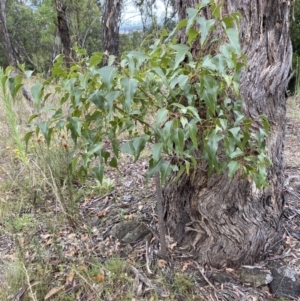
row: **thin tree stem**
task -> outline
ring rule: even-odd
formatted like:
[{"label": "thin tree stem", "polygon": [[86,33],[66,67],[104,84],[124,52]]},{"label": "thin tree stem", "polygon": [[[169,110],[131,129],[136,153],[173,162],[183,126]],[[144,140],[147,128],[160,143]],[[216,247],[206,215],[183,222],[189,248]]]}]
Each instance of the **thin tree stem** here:
[{"label": "thin tree stem", "polygon": [[160,178],[160,174],[158,171],[155,175],[156,194],[157,196],[157,210],[159,226],[160,246],[161,244],[160,252],[162,256],[163,257],[167,257],[166,235],[166,231],[164,221],[163,199],[162,188]]}]

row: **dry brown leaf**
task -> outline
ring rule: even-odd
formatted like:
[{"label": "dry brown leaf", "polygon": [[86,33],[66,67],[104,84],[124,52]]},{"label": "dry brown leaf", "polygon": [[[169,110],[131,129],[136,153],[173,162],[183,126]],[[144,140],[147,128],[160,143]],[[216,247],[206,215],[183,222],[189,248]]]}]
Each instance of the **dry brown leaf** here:
[{"label": "dry brown leaf", "polygon": [[70,233],[67,237],[70,239],[76,237],[76,234],[74,233]]},{"label": "dry brown leaf", "polygon": [[66,285],[68,285],[72,283],[74,278],[74,274],[75,274],[73,270],[72,269],[68,275],[67,274],[66,281]]},{"label": "dry brown leaf", "polygon": [[92,276],[92,280],[96,281],[94,282],[103,283],[104,281],[104,274],[102,273],[100,273],[98,274],[93,277]]},{"label": "dry brown leaf", "polygon": [[177,242],[175,242],[173,243],[168,245],[168,247],[170,250],[174,250],[173,249],[177,244]]},{"label": "dry brown leaf", "polygon": [[231,268],[227,268],[225,269],[226,271],[231,273],[235,271],[235,270]]},{"label": "dry brown leaf", "polygon": [[251,181],[253,181],[251,176],[249,174],[248,176],[247,179],[248,177],[248,182],[251,183],[253,182]]},{"label": "dry brown leaf", "polygon": [[194,264],[191,262],[185,262],[183,265],[182,269],[181,270],[182,272],[186,271],[189,266]]},{"label": "dry brown leaf", "polygon": [[45,240],[53,235],[50,234],[41,234],[41,238]]},{"label": "dry brown leaf", "polygon": [[133,220],[135,218],[135,214],[128,214],[130,215],[126,215],[124,218],[124,220]]},{"label": "dry brown leaf", "polygon": [[19,243],[22,248],[24,245],[25,239],[23,236],[19,238]]},{"label": "dry brown leaf", "polygon": [[28,285],[23,286],[13,297],[13,300],[15,301],[19,301],[23,299],[24,295],[28,289]]},{"label": "dry brown leaf", "polygon": [[106,216],[106,212],[104,209],[103,211],[99,211],[97,214],[98,218],[101,218]]},{"label": "dry brown leaf", "polygon": [[161,259],[159,259],[158,262],[158,266],[161,268],[165,268],[167,264],[167,262],[165,260]]},{"label": "dry brown leaf", "polygon": [[65,287],[63,286],[59,286],[61,287],[55,287],[53,288],[48,292],[44,298],[44,300],[47,300],[48,299],[57,293]]}]

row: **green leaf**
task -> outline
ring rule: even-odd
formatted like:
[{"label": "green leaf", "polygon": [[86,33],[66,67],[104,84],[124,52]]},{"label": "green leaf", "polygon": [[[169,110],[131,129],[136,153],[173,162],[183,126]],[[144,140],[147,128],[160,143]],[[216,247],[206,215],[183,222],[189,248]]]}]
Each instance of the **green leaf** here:
[{"label": "green leaf", "polygon": [[103,53],[99,52],[95,52],[97,53],[93,53],[89,60],[89,67],[93,67],[99,64],[101,61],[103,57]]},{"label": "green leaf", "polygon": [[158,110],[156,114],[156,123],[159,125],[165,120],[168,115],[168,110],[166,108],[162,108]]},{"label": "green leaf", "polygon": [[174,130],[174,133],[172,138],[175,144],[175,148],[179,154],[181,154],[183,153],[184,143],[184,133],[182,129],[180,128],[178,128]]},{"label": "green leaf", "polygon": [[188,122],[188,119],[186,117],[182,116],[180,116],[180,122],[183,128],[185,127]]},{"label": "green leaf", "polygon": [[118,163],[116,157],[113,157],[109,163],[109,167],[110,166],[114,168],[118,169]]},{"label": "green leaf", "polygon": [[48,135],[48,128],[49,130],[48,122],[43,121],[39,123],[38,126],[41,131],[45,137]]},{"label": "green leaf", "polygon": [[182,175],[183,174],[185,170],[185,166],[184,165],[180,165],[179,170],[176,175],[176,176],[172,181],[172,183],[176,183]]},{"label": "green leaf", "polygon": [[240,133],[240,129],[242,128],[239,127],[232,127],[234,128],[230,128],[229,131],[230,132],[231,132],[233,137],[238,137],[239,133]]},{"label": "green leaf", "polygon": [[39,84],[35,85],[31,88],[31,93],[34,101],[34,105],[37,106],[38,106],[41,100],[43,93],[43,85]]},{"label": "green leaf", "polygon": [[27,151],[28,145],[28,143],[31,137],[34,132],[35,131],[29,131],[31,132],[27,132],[24,137],[26,147],[26,151]]},{"label": "green leaf", "polygon": [[198,17],[196,20],[199,25],[200,25],[200,30],[201,34],[200,43],[202,47],[204,44],[210,31],[215,23],[215,20],[211,19],[208,20],[203,17]]},{"label": "green leaf", "polygon": [[216,111],[216,106],[218,91],[218,86],[219,86],[215,79],[210,76],[206,76],[200,80],[202,81],[204,87],[201,94],[201,99],[204,100],[208,110],[207,112],[210,117],[214,116]]},{"label": "green leaf", "polygon": [[135,155],[135,149],[133,145],[133,143],[134,142],[131,141],[127,142],[121,146],[120,150],[124,153],[126,153],[133,156]]},{"label": "green leaf", "polygon": [[104,170],[104,166],[103,165],[99,165],[99,166],[93,168],[93,170],[92,170],[95,175],[100,183],[101,185],[103,181]]},{"label": "green leaf", "polygon": [[138,87],[139,82],[135,79],[129,78],[122,78],[121,81],[120,81],[123,86],[125,90],[125,101],[124,106],[128,111],[131,107],[134,95]]},{"label": "green leaf", "polygon": [[165,161],[161,164],[160,169],[160,176],[161,184],[164,184],[168,176],[171,174],[172,170],[172,164],[171,166],[170,162],[165,162]]},{"label": "green leaf", "polygon": [[146,182],[155,174],[160,171],[160,168],[163,162],[163,160],[159,160],[158,162],[156,161],[152,158],[149,161],[149,168],[146,174]]},{"label": "green leaf", "polygon": [[89,157],[95,154],[96,153],[97,153],[103,148],[104,144],[103,142],[99,142],[97,143],[92,145],[88,147],[87,152],[87,156],[89,156]]},{"label": "green leaf", "polygon": [[181,104],[179,103],[172,103],[172,105],[179,108],[181,113],[184,114],[186,114],[187,110],[187,108]]},{"label": "green leaf", "polygon": [[217,4],[211,3],[211,10],[214,17],[218,20],[221,18],[221,10],[223,6],[223,3],[220,3],[216,5]]},{"label": "green leaf", "polygon": [[230,161],[227,166],[228,168],[228,174],[229,178],[232,178],[236,171],[240,168],[240,164],[236,161]]},{"label": "green leaf", "polygon": [[57,109],[56,111],[51,118],[52,119],[57,119],[62,117],[63,116],[63,112],[61,108]]},{"label": "green leaf", "polygon": [[113,85],[113,81],[117,73],[117,69],[114,67],[110,66],[106,66],[99,69],[99,73],[101,77],[103,83],[107,86],[108,90],[110,90]]},{"label": "green leaf", "polygon": [[186,88],[189,78],[187,75],[180,74],[178,77],[178,82],[179,86],[183,91]]},{"label": "green leaf", "polygon": [[22,75],[21,77],[20,75],[13,78],[8,78],[8,84],[10,91],[11,95],[14,100],[18,92],[22,86]]},{"label": "green leaf", "polygon": [[108,61],[107,65],[108,63],[108,66],[112,66],[114,63],[116,58],[117,57],[113,55],[109,55]]},{"label": "green leaf", "polygon": [[170,87],[167,79],[166,76],[161,68],[157,67],[155,67],[151,70],[153,71],[159,76],[166,87],[171,91],[171,88]]},{"label": "green leaf", "polygon": [[71,134],[72,134],[72,138],[74,141],[75,142],[77,141],[77,137],[80,137],[81,135],[81,133],[82,123],[78,117],[68,117],[67,120],[69,122],[70,126]]},{"label": "green leaf", "polygon": [[109,92],[109,93],[105,95],[105,98],[107,102],[109,111],[107,117],[108,122],[111,118],[113,114],[113,106],[115,99],[116,101],[120,94],[120,92],[118,91],[113,91]]},{"label": "green leaf", "polygon": [[149,139],[150,137],[147,135],[142,135],[144,136],[134,138],[133,141],[133,146],[135,150],[135,155],[134,153],[135,161],[135,162],[137,161],[139,157],[141,152],[145,147],[146,143]]},{"label": "green leaf", "polygon": [[161,154],[163,147],[163,143],[157,143],[153,145],[152,148],[152,156],[155,161],[159,161],[161,158]]},{"label": "green leaf", "polygon": [[239,41],[239,33],[237,29],[233,28],[230,28],[226,30],[227,35],[229,39],[231,45],[235,51],[236,54],[239,55],[241,54],[241,49]]},{"label": "green leaf", "polygon": [[211,55],[207,55],[205,56],[204,57],[202,62],[202,66],[207,69],[214,70],[216,70],[216,66],[213,61],[211,57]]},{"label": "green leaf", "polygon": [[89,100],[95,104],[99,109],[104,110],[105,106],[105,94],[103,90],[96,90],[88,96],[88,100]]},{"label": "green leaf", "polygon": [[199,13],[199,10],[194,8],[187,8],[186,11],[188,15],[186,29],[186,31],[187,35],[190,29],[194,24],[195,20]]},{"label": "green leaf", "polygon": [[193,146],[196,148],[194,149],[198,149],[198,142],[197,138],[198,130],[197,126],[193,124],[189,124],[188,126],[189,130],[189,134],[190,138],[192,140]]},{"label": "green leaf", "polygon": [[115,139],[112,141],[112,146],[114,154],[116,157],[117,159],[118,157],[120,149],[119,142],[119,141]]},{"label": "green leaf", "polygon": [[177,44],[175,45],[171,45],[171,48],[175,50],[176,52],[176,54],[174,68],[175,70],[179,65],[185,58],[187,54],[190,49],[190,47],[184,44]]},{"label": "green leaf", "polygon": [[231,153],[230,156],[231,159],[235,159],[236,158],[244,155],[244,153],[245,152],[241,151],[241,149],[237,147],[234,152]]},{"label": "green leaf", "polygon": [[27,122],[29,125],[33,119],[34,120],[37,116],[38,118],[39,114],[33,114],[33,116],[32,114]]}]

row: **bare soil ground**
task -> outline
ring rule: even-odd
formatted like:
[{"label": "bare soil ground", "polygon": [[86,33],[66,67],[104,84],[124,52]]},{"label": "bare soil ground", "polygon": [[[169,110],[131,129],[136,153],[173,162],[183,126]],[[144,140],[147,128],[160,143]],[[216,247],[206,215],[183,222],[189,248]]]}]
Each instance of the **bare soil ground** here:
[{"label": "bare soil ground", "polygon": [[[29,181],[26,176],[27,170],[15,159],[7,155],[5,144],[1,144],[1,168],[0,225],[0,300],[38,300],[105,300],[109,301],[128,300],[229,300],[298,300],[289,296],[278,296],[267,284],[257,287],[246,285],[241,280],[241,270],[230,269],[216,270],[208,266],[199,266],[191,254],[179,248],[169,235],[167,240],[171,261],[158,256],[159,241],[154,188],[154,182],[144,183],[144,178],[147,165],[147,152],[143,153],[142,159],[134,163],[131,158],[125,156],[119,167],[120,173],[110,170],[106,175],[105,185],[100,186],[94,179],[88,179],[84,185],[75,182],[69,183],[65,174],[56,173],[56,168],[63,162],[63,153],[59,152],[55,160],[51,153],[49,158],[55,162],[47,170],[47,165],[38,165],[36,176]],[[285,148],[286,176],[288,193],[286,194],[284,234],[282,238],[282,246],[278,254],[274,254],[264,262],[256,263],[260,267],[265,267],[271,262],[283,262],[300,274],[300,200],[297,195],[298,183],[296,176],[300,176],[300,100],[293,98],[288,102],[287,126]],[[61,177],[61,181],[56,181],[57,177]],[[47,157],[41,158],[47,161]]]}]

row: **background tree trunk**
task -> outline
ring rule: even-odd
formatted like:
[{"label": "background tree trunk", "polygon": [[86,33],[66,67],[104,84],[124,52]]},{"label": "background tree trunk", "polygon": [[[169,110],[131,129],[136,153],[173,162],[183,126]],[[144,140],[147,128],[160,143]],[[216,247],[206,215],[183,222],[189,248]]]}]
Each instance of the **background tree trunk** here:
[{"label": "background tree trunk", "polygon": [[1,32],[5,49],[5,53],[7,58],[8,63],[12,66],[17,67],[16,59],[15,59],[13,51],[11,44],[9,33],[7,29],[6,22],[6,4],[7,0],[0,0],[0,24]]},{"label": "background tree trunk", "polygon": [[70,37],[66,11],[67,7],[65,3],[62,2],[62,0],[56,0],[56,6],[58,25],[58,29],[63,47],[63,51],[65,58],[65,62],[68,69],[70,66],[72,55],[71,45],[71,41]]},{"label": "background tree trunk", "polygon": [[[243,101],[243,108],[246,116],[252,119],[258,125],[259,115],[264,114],[268,117],[271,127],[267,145],[273,165],[268,169],[268,179],[269,187],[259,191],[251,180],[244,179],[238,173],[229,180],[226,173],[208,178],[204,161],[199,163],[195,177],[184,176],[174,185],[171,178],[164,190],[166,221],[171,233],[183,247],[189,249],[202,264],[208,263],[212,266],[237,266],[241,264],[249,264],[268,255],[271,251],[280,246],[281,234],[281,215],[283,207],[282,191],[283,187],[283,145],[284,139],[286,106],[285,91],[292,58],[292,50],[289,33],[289,21],[290,5],[289,1],[271,0],[252,1],[226,0],[221,11],[223,15],[237,11],[242,14],[240,38],[243,52],[247,55],[248,65],[242,73],[240,80],[240,90]],[[200,0],[191,0],[183,1],[177,0],[179,19],[186,18],[186,8],[195,6]],[[181,41],[185,41],[184,30],[179,37]],[[208,9],[204,14],[209,15]]]},{"label": "background tree trunk", "polygon": [[[104,52],[107,51],[109,55],[113,55],[118,56],[119,42],[119,29],[121,16],[122,0],[113,0],[115,1],[106,0],[104,4],[103,21],[102,48]],[[105,56],[102,61],[103,66],[107,65],[108,58],[109,57]]]}]

